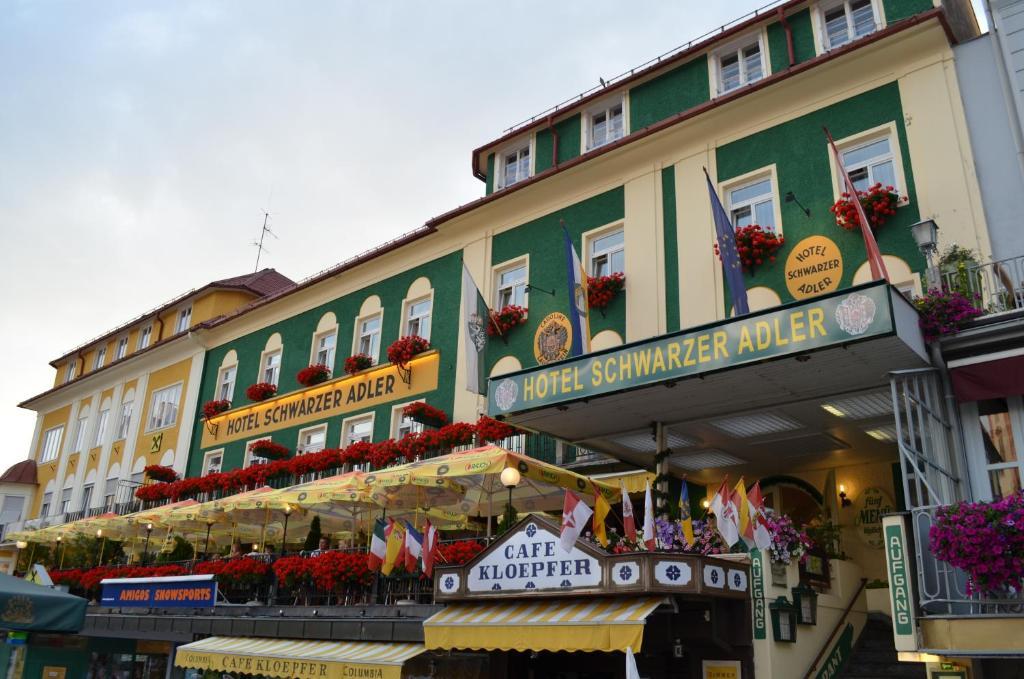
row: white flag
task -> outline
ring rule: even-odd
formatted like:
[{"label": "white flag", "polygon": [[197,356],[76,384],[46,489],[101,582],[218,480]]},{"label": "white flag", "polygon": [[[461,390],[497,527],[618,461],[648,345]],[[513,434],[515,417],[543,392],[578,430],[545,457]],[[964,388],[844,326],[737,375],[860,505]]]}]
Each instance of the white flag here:
[{"label": "white flag", "polygon": [[487,329],[490,318],[490,312],[468,270],[463,263],[462,296],[465,345],[467,390],[476,394],[484,394],[486,390],[485,365],[484,354],[487,343]]},{"label": "white flag", "polygon": [[646,482],[643,533],[643,540],[648,550],[653,551],[656,546],[654,509],[650,481]]},{"label": "white flag", "polygon": [[722,484],[719,490],[711,501],[710,508],[715,515],[718,532],[730,548],[739,540],[738,515],[738,509],[734,502],[726,479]]},{"label": "white flag", "polygon": [[631,647],[626,647],[626,654],[625,679],[640,679],[640,675],[638,670],[633,652]]},{"label": "white flag", "polygon": [[571,552],[581,532],[593,513],[591,509],[572,492],[567,490],[565,496],[560,538],[560,544],[564,551]]},{"label": "white flag", "polygon": [[634,515],[632,503],[625,486],[624,482],[620,481],[621,494],[622,498],[622,514],[625,537],[633,544],[636,540],[636,531]]}]

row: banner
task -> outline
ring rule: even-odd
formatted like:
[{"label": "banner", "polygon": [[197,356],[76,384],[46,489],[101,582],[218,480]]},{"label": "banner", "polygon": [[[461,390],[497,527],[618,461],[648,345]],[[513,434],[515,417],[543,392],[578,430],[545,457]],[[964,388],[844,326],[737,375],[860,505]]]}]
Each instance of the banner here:
[{"label": "banner", "polygon": [[216,603],[217,585],[213,575],[193,575],[186,576],[143,578],[108,579],[101,581],[102,588],[100,605],[110,607],[179,608],[200,608],[213,607]]}]

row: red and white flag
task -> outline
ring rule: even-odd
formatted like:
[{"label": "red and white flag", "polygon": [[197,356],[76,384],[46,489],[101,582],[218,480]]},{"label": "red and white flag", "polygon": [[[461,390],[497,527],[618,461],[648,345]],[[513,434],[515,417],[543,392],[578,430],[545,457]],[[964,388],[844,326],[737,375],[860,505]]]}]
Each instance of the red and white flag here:
[{"label": "red and white flag", "polygon": [[710,508],[715,515],[718,532],[729,547],[735,544],[739,539],[739,524],[738,509],[734,501],[732,492],[728,485],[727,477],[711,501]]},{"label": "red and white flag", "polygon": [[626,490],[624,482],[620,482],[621,486],[622,500],[622,512],[624,532],[626,538],[633,544],[636,540],[636,529],[633,508],[630,498]]},{"label": "red and white flag", "polygon": [[769,548],[771,544],[771,536],[766,519],[764,501],[758,481],[754,485],[750,490],[747,495],[750,506],[750,521],[753,533],[753,540],[757,548],[763,550]]},{"label": "red and white flag", "polygon": [[646,547],[649,551],[653,551],[656,547],[656,541],[654,509],[652,494],[649,480],[646,484],[645,495],[643,534],[643,541]]},{"label": "red and white flag", "polygon": [[422,569],[427,578],[432,577],[432,570],[438,543],[438,531],[428,520],[424,527],[422,553]]},{"label": "red and white flag", "polygon": [[567,490],[565,495],[561,528],[560,543],[563,550],[567,552],[571,552],[579,536],[593,513],[591,509],[576,495],[572,492]]}]

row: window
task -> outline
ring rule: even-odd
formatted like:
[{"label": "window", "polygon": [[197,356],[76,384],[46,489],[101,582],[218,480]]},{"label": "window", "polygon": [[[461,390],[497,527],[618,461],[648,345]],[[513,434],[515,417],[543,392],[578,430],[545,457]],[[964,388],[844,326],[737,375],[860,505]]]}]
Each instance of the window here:
[{"label": "window", "polygon": [[430,336],[432,304],[432,299],[428,298],[407,303],[407,317],[404,332],[405,335],[417,335],[425,339],[429,340]]},{"label": "window", "polygon": [[1022,471],[1024,464],[1021,454],[1022,432],[1018,422],[1024,408],[1021,404],[1021,397],[991,399],[977,402],[978,419],[988,488],[993,499],[1001,499],[1009,496],[1021,489]]},{"label": "window", "polygon": [[121,359],[125,357],[127,353],[128,339],[127,337],[123,337],[118,340],[117,348],[116,346],[114,359],[117,360]]},{"label": "window", "polygon": [[528,270],[524,263],[498,271],[496,275],[497,279],[496,292],[496,304],[495,309],[499,310],[509,305],[515,305],[527,308],[527,282]]},{"label": "window", "polygon": [[62,490],[61,498],[61,502],[59,512],[61,514],[69,513],[70,509],[71,498],[72,492],[72,488],[66,488]]},{"label": "window", "polygon": [[77,370],[77,359],[70,359],[66,366],[65,383],[69,382],[75,378]]},{"label": "window", "polygon": [[97,424],[93,443],[93,447],[97,447],[102,445],[105,437],[110,412],[109,408],[100,411],[99,415],[99,419]]},{"label": "window", "polygon": [[93,484],[89,484],[84,486],[83,485],[82,501],[81,499],[80,509],[84,511],[89,509],[91,503],[93,490],[94,488]]},{"label": "window", "polygon": [[44,431],[39,462],[44,463],[57,458],[59,453],[62,435],[64,427],[61,425]]},{"label": "window", "polygon": [[613,273],[624,273],[624,231],[620,228],[589,240],[589,264],[588,271],[589,275],[596,277],[609,275]]},{"label": "window", "polygon": [[49,515],[50,507],[52,503],[53,493],[51,492],[46,492],[43,496],[39,516],[41,517],[45,517]]},{"label": "window", "polygon": [[337,338],[337,333],[333,331],[326,333],[322,333],[315,338],[315,350],[314,363],[324,365],[333,371]]},{"label": "window", "polygon": [[80,416],[76,423],[75,435],[73,440],[72,453],[82,451],[85,444],[85,437],[88,420],[88,413]]},{"label": "window", "polygon": [[500,163],[498,187],[508,187],[529,177],[531,173],[530,144],[521,147],[509,150],[500,154]]},{"label": "window", "polygon": [[137,350],[141,350],[146,348],[150,345],[152,330],[152,324],[141,329],[138,339],[137,346]]},{"label": "window", "polygon": [[178,411],[178,404],[183,384],[179,383],[153,392],[148,422],[147,431],[155,430],[172,426],[176,423]]},{"label": "window", "polygon": [[623,137],[625,126],[623,101],[619,99],[613,103],[608,103],[590,111],[587,117],[586,129],[587,133],[586,148],[590,150],[600,147]]},{"label": "window", "polygon": [[2,510],[0,508],[0,524],[7,524],[22,520],[25,501],[25,496],[8,495],[3,498]]},{"label": "window", "polygon": [[272,441],[271,437],[267,436],[259,439],[255,439],[246,443],[244,460],[243,463],[243,468],[247,468],[255,464],[262,464],[265,460],[262,458],[258,458],[252,454],[252,447],[257,443],[263,441]]},{"label": "window", "polygon": [[342,444],[343,448],[356,442],[368,442],[372,440],[374,420],[372,416],[365,416],[351,419],[344,421],[344,434]]},{"label": "window", "polygon": [[108,511],[112,510],[115,504],[116,495],[118,483],[119,481],[117,477],[107,478],[105,482],[104,491],[104,509]]},{"label": "window", "polygon": [[720,94],[728,92],[761,79],[765,71],[760,42],[756,41],[736,49],[720,54],[718,58],[718,90]]},{"label": "window", "polygon": [[260,374],[260,381],[276,385],[278,385],[280,374],[282,351],[279,349],[264,354]]},{"label": "window", "polygon": [[298,455],[315,452],[325,449],[326,444],[327,428],[326,424],[321,426],[300,430],[298,439],[297,452]]},{"label": "window", "polygon": [[766,177],[729,189],[727,193],[731,218],[735,227],[740,227],[755,224],[778,231],[775,215],[775,196],[771,177]]},{"label": "window", "polygon": [[217,398],[221,400],[232,401],[237,370],[237,366],[228,366],[221,369],[218,376]]},{"label": "window", "polygon": [[95,359],[93,369],[97,369],[101,368],[105,364],[106,354],[106,347],[104,346],[98,349]]},{"label": "window", "polygon": [[884,186],[898,186],[891,141],[889,136],[881,137],[842,151],[843,163],[857,191],[866,191],[876,183],[880,183]]},{"label": "window", "polygon": [[846,0],[838,4],[823,10],[824,37],[825,49],[833,49],[875,31],[877,27],[875,13],[871,0]]},{"label": "window", "polygon": [[116,440],[121,440],[127,438],[131,421],[133,409],[133,401],[128,401],[122,404]]},{"label": "window", "polygon": [[191,327],[191,321],[192,307],[188,306],[179,311],[175,327],[175,332],[179,333],[183,332]]},{"label": "window", "polygon": [[205,476],[209,474],[218,473],[222,470],[223,462],[223,449],[216,450],[205,453],[203,462],[202,475]]},{"label": "window", "polygon": [[411,419],[403,414],[403,410],[406,404],[392,408],[392,430],[391,435],[393,439],[399,440],[408,434],[422,432],[424,429],[424,425]]},{"label": "window", "polygon": [[362,353],[368,355],[376,364],[378,357],[380,342],[381,316],[378,314],[358,321],[358,330],[357,353]]}]

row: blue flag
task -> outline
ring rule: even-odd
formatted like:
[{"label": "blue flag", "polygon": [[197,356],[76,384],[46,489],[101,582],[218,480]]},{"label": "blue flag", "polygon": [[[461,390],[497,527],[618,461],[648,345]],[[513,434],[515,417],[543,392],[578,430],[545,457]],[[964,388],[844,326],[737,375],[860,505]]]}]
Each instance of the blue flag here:
[{"label": "blue flag", "polygon": [[730,218],[718,196],[705,169],[705,173],[716,231],[719,252],[723,267],[725,276],[733,302],[735,316],[749,314],[749,309],[741,262],[738,253],[735,238],[735,230]]},{"label": "blue flag", "polygon": [[589,305],[588,301],[587,276],[567,230],[563,225],[566,253],[569,302],[569,318],[573,333],[570,352],[569,356],[578,356],[590,352]]}]

